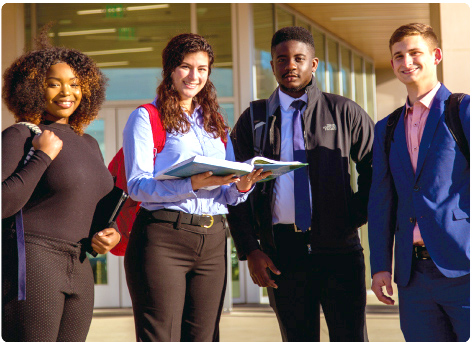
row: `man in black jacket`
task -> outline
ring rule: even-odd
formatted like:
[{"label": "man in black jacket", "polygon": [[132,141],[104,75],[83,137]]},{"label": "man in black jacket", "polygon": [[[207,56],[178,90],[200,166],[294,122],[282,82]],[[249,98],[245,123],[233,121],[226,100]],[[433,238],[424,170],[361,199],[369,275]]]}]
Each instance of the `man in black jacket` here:
[{"label": "man in black jacket", "polygon": [[[293,192],[297,183],[295,171],[270,181],[257,184],[248,201],[236,207],[230,207],[229,223],[240,261],[247,259],[251,276],[255,284],[268,288],[270,302],[277,316],[284,341],[320,341],[320,303],[326,318],[331,341],[364,342],[366,292],[364,255],[356,229],[367,222],[367,205],[372,173],[371,167],[374,124],[365,111],[354,102],[341,96],[320,92],[313,75],[318,65],[313,38],[308,30],[298,27],[285,27],[274,34],[271,45],[272,69],[279,86],[267,101],[256,101],[252,118],[249,108],[242,114],[231,133],[236,159],[240,162],[254,157],[253,127],[267,124],[261,155],[276,160],[293,160],[294,135],[299,136],[292,127],[292,118],[299,109],[302,115],[303,136],[309,183],[306,187],[308,208],[303,214],[312,225],[306,230],[295,224],[300,206]],[[354,193],[350,184],[350,158],[355,162],[358,174],[358,192]],[[294,103],[302,99],[301,108]]]}]

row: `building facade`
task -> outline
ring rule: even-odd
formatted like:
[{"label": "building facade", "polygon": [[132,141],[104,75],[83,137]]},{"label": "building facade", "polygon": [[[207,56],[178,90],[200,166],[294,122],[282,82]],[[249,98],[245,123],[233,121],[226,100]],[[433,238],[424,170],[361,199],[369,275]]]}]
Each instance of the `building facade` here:
[{"label": "building facade", "polygon": [[[355,100],[376,121],[404,103],[406,96],[403,85],[393,75],[389,61],[388,40],[395,27],[411,22],[422,22],[432,25],[439,36],[444,55],[439,74],[442,81],[453,91],[470,92],[470,8],[465,4],[321,4],[222,3],[218,4],[160,3],[111,4],[107,3],[30,3],[26,4],[5,4],[2,9],[2,72],[26,49],[30,48],[31,40],[42,26],[52,20],[56,22],[50,32],[51,41],[55,44],[78,49],[93,57],[109,79],[106,101],[97,119],[86,130],[99,141],[105,161],[109,162],[122,144],[121,133],[129,115],[138,105],[152,101],[161,76],[161,52],[169,39],[178,33],[193,32],[207,37],[215,52],[215,62],[211,78],[217,89],[218,99],[228,123],[231,127],[251,100],[268,97],[277,85],[270,66],[270,43],[273,33],[280,28],[293,25],[302,26],[311,31],[315,40],[316,54],[320,61],[315,77],[321,90],[342,95]],[[92,260],[96,284],[95,307],[130,307],[131,303],[125,281],[122,258],[109,254]],[[230,308],[231,302],[244,303],[269,302],[264,291],[253,284],[245,262],[239,262],[229,239],[231,271],[226,307]],[[366,256],[367,282],[370,285],[369,252],[366,225],[359,232]],[[13,123],[13,118],[2,104],[2,130]],[[356,171],[352,167],[352,182],[354,190],[356,186]]]}]

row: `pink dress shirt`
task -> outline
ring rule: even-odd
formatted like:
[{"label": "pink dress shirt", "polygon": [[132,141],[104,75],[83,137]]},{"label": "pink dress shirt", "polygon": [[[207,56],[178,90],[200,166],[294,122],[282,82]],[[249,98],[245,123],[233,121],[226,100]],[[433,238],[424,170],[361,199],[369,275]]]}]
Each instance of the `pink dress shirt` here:
[{"label": "pink dress shirt", "polygon": [[[442,83],[438,83],[436,86],[420,100],[416,101],[411,107],[409,104],[409,100],[407,99],[406,104],[405,125],[405,129],[407,146],[414,173],[416,174],[419,147],[425,126],[430,110],[432,102]],[[413,233],[413,245],[425,245],[421,235],[418,223],[416,221]]]}]

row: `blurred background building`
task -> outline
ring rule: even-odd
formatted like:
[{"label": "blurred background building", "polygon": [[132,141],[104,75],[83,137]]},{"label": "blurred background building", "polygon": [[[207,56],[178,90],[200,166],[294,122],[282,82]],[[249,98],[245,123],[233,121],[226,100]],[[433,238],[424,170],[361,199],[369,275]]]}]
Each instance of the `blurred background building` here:
[{"label": "blurred background building", "polygon": [[[315,42],[316,54],[320,61],[316,75],[318,87],[322,90],[342,95],[354,100],[367,111],[374,121],[380,120],[406,101],[406,92],[403,85],[395,78],[390,65],[389,37],[399,25],[415,22],[430,24],[438,35],[444,58],[439,67],[439,79],[453,92],[470,92],[470,9],[467,4],[425,3],[377,3],[302,3],[298,4],[244,3],[153,3],[31,3],[25,4],[9,3],[2,6],[2,72],[26,49],[30,48],[32,39],[43,25],[52,20],[56,22],[50,33],[53,44],[78,49],[93,57],[109,79],[107,99],[98,117],[87,129],[99,142],[107,164],[122,144],[121,134],[129,114],[139,105],[153,100],[162,69],[161,52],[170,38],[179,33],[194,32],[206,37],[215,51],[216,59],[211,78],[216,87],[219,102],[231,127],[251,100],[269,97],[277,85],[270,66],[270,42],[274,31],[286,26],[303,26],[312,32]],[[130,307],[131,303],[126,285],[122,258],[109,254],[92,260],[96,285],[95,307]],[[232,303],[268,303],[266,292],[253,284],[248,272],[246,263],[239,262],[229,239],[230,269],[226,306],[228,310]],[[358,231],[365,250],[368,288],[370,284],[369,251],[366,226]],[[2,130],[13,123],[13,118],[2,103]],[[377,303],[372,292],[368,290],[368,303]],[[356,171],[352,167],[352,185],[356,190]]]}]

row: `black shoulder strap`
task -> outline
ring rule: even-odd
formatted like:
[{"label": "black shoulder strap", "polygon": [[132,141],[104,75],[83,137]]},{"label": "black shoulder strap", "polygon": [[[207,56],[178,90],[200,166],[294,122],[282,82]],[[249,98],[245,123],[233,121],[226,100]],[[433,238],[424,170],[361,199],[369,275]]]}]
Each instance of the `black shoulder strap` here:
[{"label": "black shoulder strap", "polygon": [[[469,147],[462,125],[459,114],[461,101],[466,95],[462,93],[453,93],[445,103],[445,121],[452,135],[469,164],[470,164],[470,156]],[[394,131],[403,110],[403,106],[396,109],[393,113],[389,115],[387,123],[385,141],[385,152],[388,158],[390,150],[391,144],[393,140]]]},{"label": "black shoulder strap", "polygon": [[268,109],[267,100],[263,99],[263,100],[252,101],[250,104],[250,111],[251,123],[253,130],[253,135],[254,151],[255,155],[261,156],[264,150],[268,127],[268,115],[269,117]]},{"label": "black shoulder strap", "polygon": [[405,106],[401,106],[388,116],[384,146],[386,156],[389,157],[390,150],[391,146],[391,142],[393,141],[394,132],[399,120],[404,107]]},{"label": "black shoulder strap", "polygon": [[461,122],[459,113],[460,111],[460,104],[462,100],[466,95],[462,93],[454,93],[449,96],[445,103],[445,121],[452,135],[459,147],[461,151],[467,160],[468,164],[470,164],[469,145],[463,130],[463,127]]},{"label": "black shoulder strap", "polygon": [[[28,122],[19,122],[16,124],[20,124],[26,126],[30,129],[30,131],[36,135],[38,135],[42,133],[42,130],[36,125],[32,123]],[[35,151],[34,147],[32,146],[31,146],[29,151],[25,157],[24,160],[24,164],[25,164],[30,160],[33,155]]]}]

